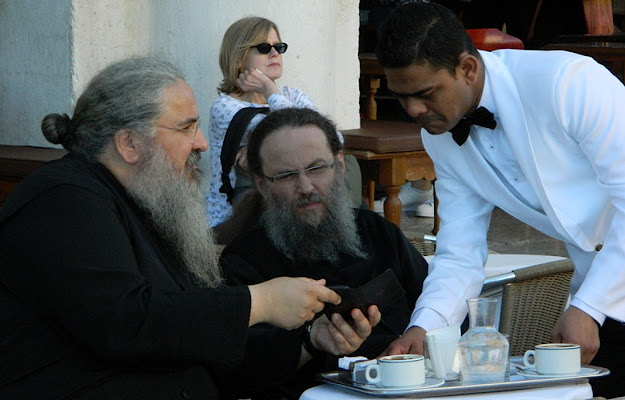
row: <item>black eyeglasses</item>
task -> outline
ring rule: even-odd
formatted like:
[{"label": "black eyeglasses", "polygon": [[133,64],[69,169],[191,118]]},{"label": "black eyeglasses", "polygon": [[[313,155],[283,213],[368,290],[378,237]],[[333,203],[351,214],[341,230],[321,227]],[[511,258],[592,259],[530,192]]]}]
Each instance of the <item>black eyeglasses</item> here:
[{"label": "black eyeglasses", "polygon": [[289,46],[285,43],[277,43],[273,45],[272,45],[268,43],[263,43],[253,46],[250,47],[255,48],[256,48],[260,54],[266,54],[270,53],[271,49],[273,48],[280,54],[281,54],[285,53],[288,47]]}]

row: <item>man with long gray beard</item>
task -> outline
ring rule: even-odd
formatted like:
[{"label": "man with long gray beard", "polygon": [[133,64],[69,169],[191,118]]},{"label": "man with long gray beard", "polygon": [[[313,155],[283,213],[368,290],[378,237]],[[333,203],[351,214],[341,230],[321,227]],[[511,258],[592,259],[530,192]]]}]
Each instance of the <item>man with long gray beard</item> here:
[{"label": "man with long gray beard", "polygon": [[[40,168],[20,184],[0,210],[0,399],[117,399],[234,398],[252,389],[288,378],[318,350],[344,355],[357,349],[381,318],[376,306],[368,307],[366,316],[359,310],[352,310],[353,322],[346,322],[338,313],[314,322],[310,331],[300,328],[328,303],[339,304],[340,295],[325,287],[325,281],[306,278],[280,278],[256,285],[224,287],[210,231],[206,225],[201,190],[201,173],[196,164],[208,145],[202,133],[194,95],[179,70],[164,60],[143,56],[115,63],[98,73],[77,101],[73,116],[49,114],[42,121],[42,132],[51,143],[63,145],[69,154]],[[269,337],[255,334],[249,327],[262,323],[282,328],[279,334]],[[265,350],[251,356],[246,352],[247,343]],[[237,376],[236,387],[228,387],[222,376]],[[274,355],[281,354],[280,362],[273,362]]]},{"label": "man with long gray beard", "polygon": [[[306,276],[313,279],[325,279],[328,285],[345,285],[355,289],[391,268],[406,292],[402,299],[380,310],[383,320],[355,354],[375,358],[395,339],[402,334],[428,271],[427,262],[396,226],[371,211],[352,208],[344,175],[345,168],[342,149],[334,124],[314,110],[293,108],[271,112],[257,127],[250,136],[247,155],[251,172],[259,192],[256,198],[262,201],[263,211],[257,224],[237,236],[222,252],[222,268],[229,284],[253,284],[284,276]],[[255,398],[298,398],[301,392],[314,384],[314,373],[337,369],[337,358],[330,354],[318,353],[313,361],[300,371],[297,376],[286,384]],[[248,352],[263,351],[248,345]]]}]

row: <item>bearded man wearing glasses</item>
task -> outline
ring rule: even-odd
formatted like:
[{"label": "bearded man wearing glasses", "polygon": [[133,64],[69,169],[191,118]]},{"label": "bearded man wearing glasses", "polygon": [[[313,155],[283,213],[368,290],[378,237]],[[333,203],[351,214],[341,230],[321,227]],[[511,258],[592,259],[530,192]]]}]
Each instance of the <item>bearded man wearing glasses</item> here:
[{"label": "bearded man wearing glasses", "polygon": [[[248,146],[248,161],[258,192],[244,201],[246,210],[262,208],[260,220],[244,224],[251,227],[236,237],[222,252],[221,264],[228,284],[252,284],[283,276],[304,276],[315,279],[325,279],[329,286],[346,286],[358,288],[391,268],[405,293],[385,307],[380,306],[382,321],[355,354],[374,359],[396,338],[402,334],[427,273],[427,262],[396,226],[372,211],[353,208],[350,202],[344,173],[345,167],[342,146],[332,122],[313,110],[292,108],[271,112],[252,132]],[[327,353],[316,352],[314,359],[298,372],[297,376],[272,391],[267,391],[253,398],[298,398],[302,391],[315,384],[314,374],[337,369],[337,357]],[[248,346],[248,354],[263,350]],[[234,219],[239,217],[239,207],[235,207]],[[261,207],[253,206],[254,201],[262,202]],[[276,329],[267,328],[267,335]]]}]

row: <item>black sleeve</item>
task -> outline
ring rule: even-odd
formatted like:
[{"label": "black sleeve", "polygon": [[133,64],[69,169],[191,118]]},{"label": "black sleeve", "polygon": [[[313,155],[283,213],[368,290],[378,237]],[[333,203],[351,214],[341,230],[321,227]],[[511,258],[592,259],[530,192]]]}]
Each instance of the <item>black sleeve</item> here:
[{"label": "black sleeve", "polygon": [[[248,338],[243,365],[235,374],[229,374],[222,377],[230,383],[226,386],[231,387],[231,395],[236,398],[245,397],[252,397],[255,392],[265,391],[270,386],[277,386],[288,381],[297,374],[302,344],[302,328],[289,331],[266,324],[258,324],[249,329]],[[225,248],[220,261],[227,284],[232,285],[251,285],[260,283],[273,278],[273,276],[264,276],[246,260],[244,255],[240,254],[230,246]],[[258,250],[258,242],[250,245],[246,250]],[[264,257],[270,254],[260,252]],[[248,237],[242,242],[249,243]],[[231,245],[237,246],[237,242]]]},{"label": "black sleeve", "polygon": [[227,285],[233,286],[240,285],[251,285],[263,282],[272,278],[263,275],[240,255],[226,250],[223,251],[220,262],[224,276]]},{"label": "black sleeve", "polygon": [[[428,263],[397,226],[375,213],[367,210],[359,210],[357,219],[363,240],[371,254],[371,262],[377,270],[378,275],[388,268],[392,269],[403,288],[405,292],[404,298],[381,310],[382,316],[382,321],[374,330],[373,334],[365,343],[362,348],[367,350],[367,357],[377,357],[386,347],[390,342],[403,333],[408,324],[417,299],[421,294],[424,280],[427,276],[428,270]],[[371,346],[371,350],[367,349]]]},{"label": "black sleeve", "polygon": [[418,297],[422,293],[423,282],[426,278],[428,273],[428,263],[424,258],[398,227],[374,212],[367,210],[358,210],[359,228],[362,232],[363,239],[374,254],[375,264],[383,264],[385,268],[392,268],[406,293],[406,298],[412,310]]},{"label": "black sleeve", "polygon": [[0,267],[0,280],[13,294],[47,320],[58,326],[78,345],[102,358],[127,363],[147,362],[167,366],[178,363],[199,362],[217,368],[230,368],[242,360],[247,334],[251,299],[247,287],[183,290],[171,284],[157,285],[157,281],[169,279],[156,257],[153,265],[138,265],[134,249],[141,244],[135,243],[121,217],[122,212],[112,201],[84,188],[67,185],[57,187],[34,199],[0,226],[1,251],[12,263]]},{"label": "black sleeve", "polygon": [[233,372],[229,372],[221,376],[232,397],[237,398],[244,398],[253,397],[255,393],[265,392],[270,388],[279,386],[287,382],[298,373],[298,366],[301,353],[301,342],[302,328],[289,331],[266,324],[260,324],[250,327],[243,364]]},{"label": "black sleeve", "polygon": [[405,236],[397,227],[395,239],[398,244],[399,259],[403,277],[401,281],[403,287],[406,292],[407,301],[414,307],[416,301],[421,294],[424,280],[426,279],[428,272],[428,263],[411,242]]}]

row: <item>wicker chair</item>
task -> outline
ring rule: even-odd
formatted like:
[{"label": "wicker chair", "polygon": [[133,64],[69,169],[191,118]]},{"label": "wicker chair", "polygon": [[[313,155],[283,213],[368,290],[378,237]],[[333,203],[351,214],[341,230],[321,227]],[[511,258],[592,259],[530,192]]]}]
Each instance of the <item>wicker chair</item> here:
[{"label": "wicker chair", "polygon": [[573,266],[571,260],[565,259],[515,270],[510,273],[489,278],[485,282],[482,295],[492,292],[498,286],[503,285],[502,303],[499,327],[500,332],[509,335],[511,356],[519,356],[529,349],[533,349],[536,344],[551,342],[551,331],[556,321],[563,311],[568,299],[570,281],[573,271]]},{"label": "wicker chair", "polygon": [[429,235],[425,235],[419,237],[413,238],[409,238],[409,240],[418,251],[424,256],[429,256],[435,254],[436,246],[436,237]]}]

